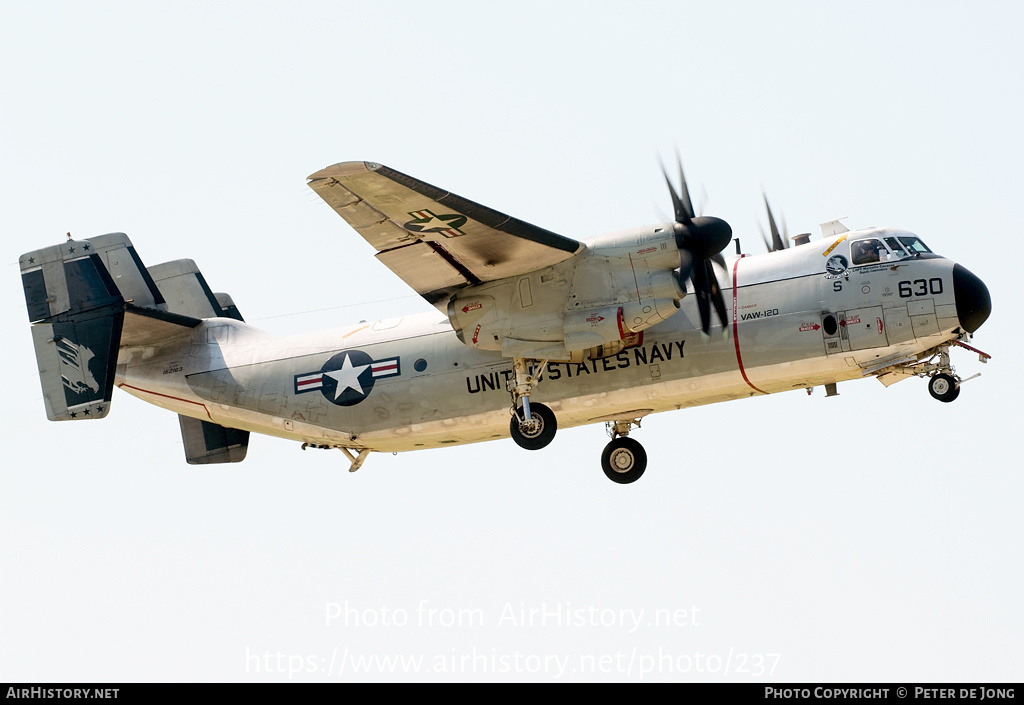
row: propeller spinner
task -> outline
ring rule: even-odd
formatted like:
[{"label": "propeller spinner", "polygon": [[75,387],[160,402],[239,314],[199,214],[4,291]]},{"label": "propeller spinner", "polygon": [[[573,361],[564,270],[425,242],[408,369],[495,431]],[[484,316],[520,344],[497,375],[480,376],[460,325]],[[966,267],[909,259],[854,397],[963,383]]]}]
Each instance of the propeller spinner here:
[{"label": "propeller spinner", "polygon": [[695,214],[682,167],[679,161],[680,190],[676,190],[662,165],[662,171],[671,194],[675,215],[674,233],[680,260],[678,279],[681,288],[685,290],[686,279],[691,280],[696,295],[702,330],[706,337],[709,333],[711,322],[710,310],[712,305],[722,325],[724,334],[728,335],[728,320],[725,303],[713,269],[713,262],[725,267],[724,259],[720,253],[732,239],[732,229],[723,219]]}]

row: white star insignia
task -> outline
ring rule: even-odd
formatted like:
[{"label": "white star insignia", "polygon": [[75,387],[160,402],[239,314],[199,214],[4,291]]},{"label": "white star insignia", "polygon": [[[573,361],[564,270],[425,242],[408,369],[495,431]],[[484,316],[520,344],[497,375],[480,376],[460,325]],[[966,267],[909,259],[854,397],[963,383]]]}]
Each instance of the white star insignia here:
[{"label": "white star insignia", "polygon": [[339,369],[324,373],[325,375],[334,379],[337,383],[334,399],[336,402],[347,389],[352,389],[361,395],[365,394],[362,387],[359,382],[358,378],[370,365],[364,365],[356,367],[352,365],[350,356],[346,355],[342,367]]}]

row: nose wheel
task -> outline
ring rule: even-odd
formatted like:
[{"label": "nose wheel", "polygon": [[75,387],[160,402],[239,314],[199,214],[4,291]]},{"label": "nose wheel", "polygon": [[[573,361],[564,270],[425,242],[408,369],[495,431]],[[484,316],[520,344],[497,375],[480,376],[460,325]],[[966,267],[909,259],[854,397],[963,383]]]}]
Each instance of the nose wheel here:
[{"label": "nose wheel", "polygon": [[928,390],[932,397],[942,402],[947,403],[954,401],[959,395],[960,391],[960,387],[957,381],[952,375],[945,373],[937,373],[930,378],[928,384]]},{"label": "nose wheel", "polygon": [[978,377],[980,373],[962,379],[952,367],[949,354],[951,345],[964,348],[979,355],[980,362],[987,363],[991,356],[959,340],[941,345],[931,351],[933,356],[922,363],[918,363],[909,367],[911,374],[928,378],[928,391],[933,398],[941,402],[948,403],[957,399],[964,383]]}]

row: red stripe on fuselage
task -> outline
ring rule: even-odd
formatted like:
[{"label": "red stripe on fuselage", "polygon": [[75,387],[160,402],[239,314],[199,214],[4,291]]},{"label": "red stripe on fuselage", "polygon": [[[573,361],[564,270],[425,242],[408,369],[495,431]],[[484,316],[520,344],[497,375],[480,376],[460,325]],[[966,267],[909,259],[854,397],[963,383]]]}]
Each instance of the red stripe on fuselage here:
[{"label": "red stripe on fuselage", "polygon": [[170,395],[148,390],[128,384],[123,383],[118,385],[119,388],[126,388],[135,390],[140,392],[181,402],[195,405],[200,407],[204,410],[212,422],[213,420],[208,408],[204,404],[197,402]]},{"label": "red stripe on fuselage", "polygon": [[738,333],[738,297],[737,274],[738,263],[743,258],[742,254],[734,263],[732,275],[732,287],[733,309],[732,314],[733,336],[738,366],[744,381],[755,391],[763,394],[767,393],[753,385],[750,381],[746,373],[743,365]]}]

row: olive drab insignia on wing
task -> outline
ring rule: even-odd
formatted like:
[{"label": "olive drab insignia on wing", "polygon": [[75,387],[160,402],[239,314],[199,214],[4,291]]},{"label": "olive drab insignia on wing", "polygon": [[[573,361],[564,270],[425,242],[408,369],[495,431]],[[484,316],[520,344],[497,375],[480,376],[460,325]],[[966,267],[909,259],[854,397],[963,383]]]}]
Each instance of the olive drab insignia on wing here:
[{"label": "olive drab insignia on wing", "polygon": [[436,215],[429,210],[423,210],[411,212],[408,214],[415,219],[405,223],[403,227],[408,231],[423,233],[440,233],[446,237],[457,237],[464,234],[460,229],[468,220],[465,216],[458,214],[446,214]]}]

